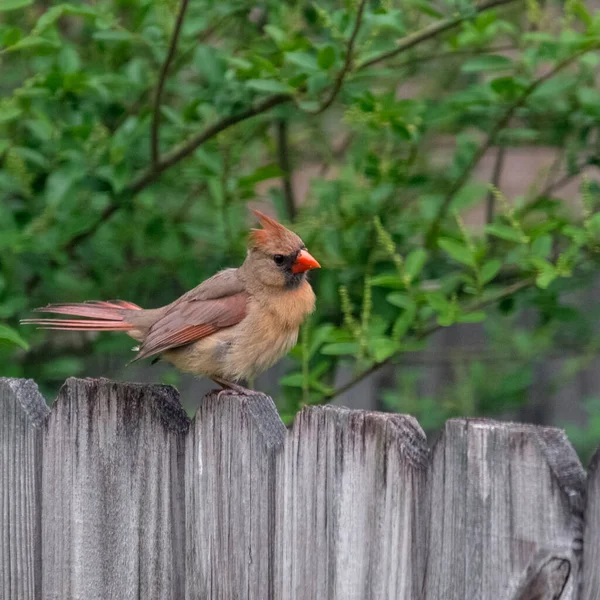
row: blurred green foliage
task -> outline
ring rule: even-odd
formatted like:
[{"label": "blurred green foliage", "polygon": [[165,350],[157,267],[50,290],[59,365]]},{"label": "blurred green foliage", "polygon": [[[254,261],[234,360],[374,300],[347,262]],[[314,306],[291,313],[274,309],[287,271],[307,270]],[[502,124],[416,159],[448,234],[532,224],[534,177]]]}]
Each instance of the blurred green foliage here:
[{"label": "blurred green foliage", "polygon": [[[53,302],[122,297],[148,307],[164,304],[221,268],[241,262],[249,223],[247,202],[263,196],[264,183],[285,181],[268,192],[277,214],[295,227],[324,268],[313,277],[319,305],[292,354],[296,366],[283,378],[282,414],[289,419],[302,404],[325,402],[338,394],[332,378],[339,363],[353,364],[357,380],[408,353],[419,353],[439,327],[485,321],[494,348],[519,359],[505,364],[472,360],[456,370],[456,385],[442,398],[415,398],[417,374],[403,375],[385,400],[390,408],[418,413],[427,428],[455,414],[497,414],[525,402],[535,364],[560,346],[584,355],[594,344],[594,313],[563,304],[563,292],[587,287],[597,273],[600,244],[599,185],[587,180],[577,203],[555,196],[555,172],[543,173],[524,197],[511,198],[473,175],[483,155],[492,148],[555,147],[555,168],[567,172],[561,184],[600,160],[600,92],[596,89],[600,20],[581,0],[539,5],[537,1],[501,0],[476,4],[468,0],[293,1],[197,0],[181,5],[171,0],[100,0],[92,4],[0,0],[0,65],[2,69],[0,112],[0,358],[4,375],[33,377],[47,387],[84,370],[83,357],[92,352],[129,354],[130,342],[118,336],[52,336],[40,331],[14,331],[18,320],[33,307]],[[307,164],[320,165],[305,202],[294,199],[290,172]],[[467,225],[479,206],[488,214],[486,227]],[[527,328],[517,325],[523,313],[534,315]]]}]

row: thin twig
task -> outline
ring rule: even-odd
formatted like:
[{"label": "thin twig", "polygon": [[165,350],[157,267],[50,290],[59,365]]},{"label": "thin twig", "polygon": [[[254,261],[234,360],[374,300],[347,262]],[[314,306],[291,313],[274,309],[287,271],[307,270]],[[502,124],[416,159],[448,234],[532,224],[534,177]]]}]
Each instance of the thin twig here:
[{"label": "thin twig", "polygon": [[161,99],[171,63],[175,55],[178,41],[187,9],[189,0],[181,0],[180,7],[166,57],[161,69],[155,95],[154,108],[151,129],[151,163],[154,167],[159,161],[159,132],[161,113]]},{"label": "thin twig", "polygon": [[[496,294],[486,299],[472,305],[464,311],[467,314],[472,313],[497,302],[533,285],[536,281],[533,279],[526,279],[517,282],[507,287]],[[377,362],[367,369],[342,386],[334,390],[329,394],[325,395],[322,400],[323,403],[328,402],[352,388],[369,376],[391,363],[398,353],[397,353],[382,361]],[[422,330],[414,337],[418,342],[430,336],[445,327],[435,322],[428,327]]]},{"label": "thin twig", "polygon": [[296,205],[294,195],[292,180],[292,169],[290,161],[288,128],[288,124],[286,120],[282,118],[277,120],[276,124],[277,144],[277,149],[279,166],[282,172],[283,191],[287,212],[288,219],[294,222],[296,215]]},{"label": "thin twig", "polygon": [[425,62],[449,59],[458,56],[476,56],[480,55],[500,52],[504,52],[516,49],[514,45],[504,45],[506,46],[486,47],[475,49],[466,49],[462,50],[458,49],[452,50],[446,52],[425,54],[411,57],[398,63],[394,63],[394,68],[403,67]]},{"label": "thin twig", "polygon": [[[213,124],[169,152],[154,163],[126,186],[117,201],[123,197],[138,193],[156,181],[164,171],[173,166],[194,152],[197,148],[223,131],[245,120],[268,111],[273,107],[293,101],[293,96],[284,94],[278,94],[266,98],[254,107],[237,115],[225,118]],[[395,56],[437,36],[459,25],[470,18],[466,16],[453,19],[447,19],[434,24],[404,38],[394,50],[383,53],[359,65],[356,70],[361,70]],[[68,243],[69,252],[73,252],[78,245],[96,232],[100,225],[107,221],[126,202],[118,201],[105,208],[98,221],[88,230],[80,233]],[[476,10],[477,14],[516,0],[493,0],[479,6]],[[38,272],[27,283],[28,292],[32,292],[42,279]]]},{"label": "thin twig", "polygon": [[426,245],[432,247],[436,239],[441,225],[455,197],[470,177],[472,172],[491,146],[495,144],[499,135],[507,126],[519,108],[523,106],[531,95],[544,83],[553,77],[584,54],[598,47],[594,46],[579,51],[558,63],[549,71],[531,83],[516,100],[508,107],[489,133],[484,142],[479,147],[469,162],[447,192],[438,211],[438,213],[426,235]]},{"label": "thin twig", "polygon": [[146,188],[157,179],[167,169],[176,164],[194,152],[197,148],[223,131],[238,123],[268,111],[274,107],[291,101],[292,97],[286,94],[279,94],[268,97],[255,105],[255,106],[240,113],[226,117],[207,127],[204,130],[162,156],[156,164],[151,166],[126,187],[127,192],[134,194]]},{"label": "thin twig", "polygon": [[343,85],[346,76],[352,67],[355,43],[361,26],[363,17],[367,2],[367,0],[361,0],[358,10],[354,27],[348,42],[346,49],[345,60],[343,66],[337,76],[334,84],[325,100],[321,104],[315,111],[311,111],[311,114],[317,115],[320,114],[329,108],[335,100]]},{"label": "thin twig", "polygon": [[568,184],[572,180],[581,174],[584,168],[591,165],[588,158],[577,166],[574,171],[567,173],[560,178],[550,183],[537,194],[537,196],[547,196],[558,190]]},{"label": "thin twig", "polygon": [[[462,23],[473,18],[473,13],[457,16],[441,20],[430,25],[421,30],[407,36],[401,40],[395,48],[386,52],[380,54],[360,64],[356,70],[361,70],[388,59],[406,51],[427,40],[434,38],[438,35],[456,27]],[[516,0],[491,0],[474,8],[474,14],[479,14],[493,8],[514,2]]]},{"label": "thin twig", "polygon": [[504,167],[504,163],[506,148],[503,146],[498,147],[492,177],[492,182],[493,189],[489,191],[486,201],[486,223],[489,224],[494,220],[495,212],[495,193],[493,191],[500,188],[502,172]]},{"label": "thin twig", "polygon": [[549,168],[546,178],[544,187],[552,186],[555,179],[555,174],[559,172],[560,168],[565,156],[566,152],[566,142],[564,146],[558,149],[556,155]]}]

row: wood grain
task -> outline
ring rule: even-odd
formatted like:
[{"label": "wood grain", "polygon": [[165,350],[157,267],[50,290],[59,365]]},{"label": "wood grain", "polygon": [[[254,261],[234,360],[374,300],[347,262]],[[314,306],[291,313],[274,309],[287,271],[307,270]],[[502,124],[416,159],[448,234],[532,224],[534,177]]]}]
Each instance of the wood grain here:
[{"label": "wood grain", "polygon": [[201,403],[187,441],[186,472],[186,518],[188,537],[186,557],[186,599],[235,600],[266,600],[274,597],[275,538],[276,458],[284,444],[285,428],[271,399],[260,393],[242,396],[233,393],[221,392],[208,394]]},{"label": "wood grain", "polygon": [[44,440],[42,499],[42,580],[44,600],[131,600],[141,598],[156,600],[178,600],[183,596],[185,548],[183,503],[184,441],[189,422],[173,390],[165,386],[145,386],[113,383],[106,380],[85,380],[69,379],[60,392],[47,423]]},{"label": "wood grain", "polygon": [[600,495],[599,452],[591,462],[585,499],[586,475],[562,430],[476,419],[450,420],[431,453],[419,424],[411,417],[327,406],[305,408],[286,431],[270,398],[262,394],[211,393],[204,398],[191,425],[172,387],[68,379],[50,413],[32,381],[0,379],[0,600],[355,600],[600,600]]},{"label": "wood grain", "polygon": [[600,600],[600,447],[593,456],[588,469],[587,490],[587,503],[585,509],[585,525],[583,543],[583,557],[582,580],[581,600]]},{"label": "wood grain", "polygon": [[574,600],[577,596],[577,581],[581,540],[581,514],[585,475],[574,451],[561,430],[481,420],[456,420],[447,422],[444,433],[434,450],[430,474],[430,503],[428,556],[424,595],[427,600],[488,600],[514,597],[517,587],[536,555],[543,550],[556,559],[568,561],[570,575],[560,596],[561,600]]},{"label": "wood grain", "polygon": [[41,492],[41,427],[49,411],[35,383],[30,380],[0,378],[0,598],[14,600],[38,600],[41,592]]},{"label": "wood grain", "polygon": [[425,485],[428,451],[423,431],[412,417],[352,410],[334,407],[304,409],[298,416],[286,441],[285,452],[279,459],[277,538],[277,598],[299,600],[322,598],[345,600],[382,600],[415,597],[415,586],[424,567],[424,539],[418,529]]}]

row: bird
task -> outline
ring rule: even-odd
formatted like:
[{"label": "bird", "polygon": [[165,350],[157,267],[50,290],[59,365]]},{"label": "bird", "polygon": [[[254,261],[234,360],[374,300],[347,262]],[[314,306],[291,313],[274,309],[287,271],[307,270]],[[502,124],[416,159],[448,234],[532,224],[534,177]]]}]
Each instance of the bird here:
[{"label": "bird", "polygon": [[263,229],[251,229],[246,257],[240,267],[221,270],[168,305],[152,309],[144,309],[132,302],[121,300],[50,304],[33,311],[80,318],[24,318],[21,323],[51,330],[90,331],[123,331],[139,342],[133,361],[153,357],[169,362],[182,372],[208,377],[227,391],[248,392],[239,382],[252,379],[279,361],[297,342],[300,325],[315,308],[316,297],[307,277],[309,271],[320,267],[299,236],[274,219],[257,210],[252,210]]}]

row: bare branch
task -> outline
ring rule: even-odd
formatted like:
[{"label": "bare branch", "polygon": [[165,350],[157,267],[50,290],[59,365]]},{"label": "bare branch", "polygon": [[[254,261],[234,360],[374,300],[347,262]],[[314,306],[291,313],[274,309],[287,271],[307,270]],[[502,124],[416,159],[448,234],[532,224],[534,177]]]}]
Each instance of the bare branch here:
[{"label": "bare branch", "polygon": [[[223,131],[243,121],[265,112],[276,106],[293,101],[292,95],[279,94],[268,97],[249,109],[237,115],[222,119],[211,125],[185,142],[174,148],[161,158],[158,151],[158,128],[160,117],[160,99],[167,75],[173,56],[168,56],[162,68],[156,94],[151,137],[152,159],[150,167],[129,183],[113,202],[103,212],[100,217],[87,231],[83,231],[69,241],[66,247],[70,257],[79,244],[94,234],[101,225],[110,219],[119,208],[127,203],[127,197],[137,193],[155,182],[165,170],[173,166],[194,152],[197,148]],[[456,18],[443,20],[404,38],[396,48],[360,64],[356,70],[361,70],[404,52],[449,30],[472,17],[462,16]],[[324,110],[335,100],[346,75],[346,71],[350,68],[355,41],[358,34],[366,1],[361,4],[346,56],[347,67],[342,69],[328,99]],[[512,2],[517,0],[492,0],[476,8],[476,14]],[[27,282],[27,289],[31,292],[42,280],[38,272]],[[182,23],[174,33],[168,52],[174,54]],[[178,21],[183,20],[188,0],[182,0]],[[209,35],[215,30],[211,28]]]},{"label": "bare branch", "polygon": [[293,222],[296,216],[296,205],[294,195],[292,180],[292,168],[290,163],[289,148],[288,123],[285,119],[279,119],[276,124],[277,144],[278,159],[279,165],[283,174],[282,176],[283,190],[288,217]]},{"label": "bare branch", "polygon": [[168,74],[170,66],[175,55],[178,41],[188,5],[189,0],[181,0],[180,7],[166,57],[161,69],[155,95],[153,118],[151,128],[151,163],[154,167],[159,161],[159,132],[161,113],[161,103],[162,95]]},{"label": "bare branch", "polygon": [[328,109],[335,100],[342,87],[345,78],[352,67],[355,43],[361,26],[364,12],[368,0],[361,0],[358,10],[355,24],[347,45],[344,64],[337,76],[334,85],[331,89],[329,94],[317,110],[310,113],[317,115]]},{"label": "bare branch", "polygon": [[[421,30],[407,36],[400,40],[397,46],[391,50],[378,55],[360,64],[356,70],[361,70],[396,56],[422,43],[456,27],[462,23],[473,18],[473,14],[466,14],[445,19],[435,22]],[[473,8],[476,15],[496,7],[512,3],[517,0],[491,0]]]},{"label": "bare branch", "polygon": [[410,57],[404,60],[394,64],[394,68],[402,67],[432,61],[444,60],[459,56],[471,57],[486,54],[516,50],[515,45],[504,45],[501,46],[465,49],[455,49],[444,52],[424,54]]},{"label": "bare branch", "polygon": [[268,97],[246,111],[224,118],[209,126],[188,140],[164,155],[160,160],[128,185],[126,191],[135,194],[142,190],[155,181],[163,171],[176,164],[194,152],[197,148],[223,131],[238,123],[268,111],[274,107],[291,101],[293,97],[283,94]]},{"label": "bare branch", "polygon": [[[494,295],[472,305],[465,310],[466,314],[472,313],[513,295],[518,292],[531,286],[535,283],[535,279],[525,279],[508,286]],[[391,363],[398,354],[395,354],[382,361],[377,362],[345,384],[332,392],[324,396],[322,400],[323,403],[329,402],[349,390],[369,376]],[[421,331],[414,337],[418,340],[422,340],[430,336],[445,327],[436,322]]]}]

